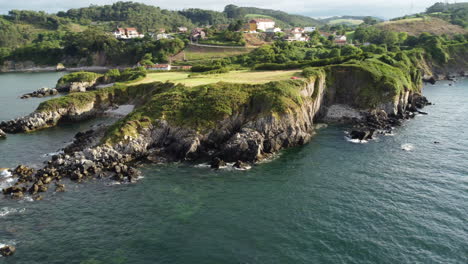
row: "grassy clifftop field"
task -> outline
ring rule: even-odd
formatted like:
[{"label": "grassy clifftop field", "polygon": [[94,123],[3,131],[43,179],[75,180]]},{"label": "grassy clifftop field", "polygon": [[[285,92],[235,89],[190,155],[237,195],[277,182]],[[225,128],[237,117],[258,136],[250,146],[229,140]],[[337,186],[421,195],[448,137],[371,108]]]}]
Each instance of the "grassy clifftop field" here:
[{"label": "grassy clifftop field", "polygon": [[451,24],[444,20],[438,18],[432,17],[422,17],[418,18],[411,18],[393,21],[389,21],[381,23],[375,26],[381,29],[389,31],[402,32],[406,32],[410,35],[415,36],[421,35],[419,34],[426,32],[436,35],[440,35],[444,34],[449,35],[466,34],[468,31],[460,26]]}]

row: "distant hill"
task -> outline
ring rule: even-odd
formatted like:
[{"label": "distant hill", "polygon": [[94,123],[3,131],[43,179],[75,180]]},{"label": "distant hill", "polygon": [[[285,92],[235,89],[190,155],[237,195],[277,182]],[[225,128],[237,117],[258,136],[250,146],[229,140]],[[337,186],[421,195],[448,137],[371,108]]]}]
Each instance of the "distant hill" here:
[{"label": "distant hill", "polygon": [[450,35],[461,34],[465,34],[468,32],[460,26],[452,24],[444,20],[434,17],[421,17],[419,18],[411,18],[384,22],[376,25],[376,27],[384,30],[400,32],[406,32],[410,35],[416,36],[422,33],[427,32],[433,34],[440,35],[445,34]]},{"label": "distant hill", "polygon": [[[336,16],[327,18],[319,20],[323,23],[331,25],[343,24],[350,25],[357,25],[362,24],[367,16]],[[383,22],[383,19],[382,19],[375,17],[371,17],[374,19],[379,22]]]},{"label": "distant hill", "polygon": [[253,7],[240,7],[233,5],[227,5],[223,11],[229,19],[248,19],[258,17],[262,17],[267,16],[273,18],[275,21],[284,26],[316,26],[323,25],[324,23],[316,19],[310,17],[299,15],[286,13],[286,12],[276,10],[264,9]]}]

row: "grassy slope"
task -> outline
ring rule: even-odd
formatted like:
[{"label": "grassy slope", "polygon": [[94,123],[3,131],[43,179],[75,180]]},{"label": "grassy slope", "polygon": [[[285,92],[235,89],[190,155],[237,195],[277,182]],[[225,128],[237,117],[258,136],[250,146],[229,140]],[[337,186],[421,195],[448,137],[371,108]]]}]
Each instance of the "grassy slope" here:
[{"label": "grassy slope", "polygon": [[167,81],[179,84],[183,84],[190,87],[212,83],[220,82],[235,83],[241,83],[260,84],[269,82],[289,79],[294,76],[298,76],[301,72],[297,70],[291,70],[289,71],[238,71],[222,74],[204,75],[200,75],[189,77],[190,73],[182,72],[161,72],[148,74],[146,78],[135,84],[148,83],[158,81],[163,82],[167,82]]},{"label": "grassy slope", "polygon": [[183,61],[185,53],[185,60],[190,61],[207,60],[227,57],[239,55],[249,53],[252,49],[240,47],[241,48],[226,48],[218,47],[220,48],[208,47],[201,47],[197,46],[189,45],[183,52],[173,57],[173,61]]},{"label": "grassy slope", "polygon": [[435,18],[428,18],[413,18],[405,19],[394,21],[389,21],[375,25],[379,28],[391,31],[402,32],[406,32],[410,35],[417,36],[424,32],[439,35],[445,34],[449,35],[460,34],[464,34],[468,32],[461,27],[456,25],[451,24],[441,19]]},{"label": "grassy slope", "polygon": [[363,23],[364,22],[363,20],[355,19],[336,19],[328,22],[328,24],[333,25],[341,24],[354,25],[359,25]]}]

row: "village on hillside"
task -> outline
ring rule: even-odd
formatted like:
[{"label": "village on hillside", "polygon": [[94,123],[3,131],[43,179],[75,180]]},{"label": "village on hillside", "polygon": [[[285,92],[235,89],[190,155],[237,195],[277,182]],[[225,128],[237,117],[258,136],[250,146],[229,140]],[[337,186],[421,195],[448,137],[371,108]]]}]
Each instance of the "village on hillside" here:
[{"label": "village on hillside", "polygon": [[[278,27],[274,20],[267,18],[255,18],[246,23],[239,26],[234,32],[240,34],[258,35],[260,37],[265,39],[276,40],[282,39],[289,42],[308,42],[312,33],[317,32],[320,36],[328,39],[337,45],[354,45],[348,42],[346,35],[341,35],[336,32],[327,32],[318,30],[317,27],[312,26],[306,27],[296,27],[284,29]],[[223,43],[210,40],[209,34],[215,35],[219,32],[231,30],[229,25],[222,24],[214,26],[210,25],[203,27],[198,27],[190,29],[185,26],[180,26],[175,29],[171,30],[163,28],[144,34],[138,31],[138,29],[133,27],[125,28],[118,28],[112,33],[115,38],[121,40],[141,39],[147,37],[157,40],[172,39],[182,36],[189,40],[191,45],[195,45],[225,48],[230,46]],[[156,70],[167,71],[177,69],[190,69],[190,66],[172,66],[169,61],[169,64],[158,64],[144,66],[149,70]],[[238,42],[240,43],[232,43],[232,47],[244,46],[248,43]]]}]

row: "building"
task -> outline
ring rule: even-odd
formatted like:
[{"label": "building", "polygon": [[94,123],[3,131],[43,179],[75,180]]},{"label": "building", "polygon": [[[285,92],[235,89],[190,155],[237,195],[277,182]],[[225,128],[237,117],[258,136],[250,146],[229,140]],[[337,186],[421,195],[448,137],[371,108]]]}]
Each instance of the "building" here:
[{"label": "building", "polygon": [[287,39],[285,40],[290,41],[308,41],[309,39],[309,37],[306,33],[305,35],[305,30],[302,28],[296,27],[291,30]]},{"label": "building", "polygon": [[277,27],[273,28],[269,28],[265,30],[265,32],[270,33],[275,33],[282,32],[281,28]]},{"label": "building", "polygon": [[169,34],[163,33],[158,34],[156,36],[156,40],[167,39],[174,39],[174,37]]},{"label": "building", "polygon": [[304,27],[304,32],[306,33],[310,33],[315,31],[316,29],[316,27]]},{"label": "building", "polygon": [[179,33],[187,33],[188,29],[187,27],[179,27],[177,28]]},{"label": "building", "polygon": [[136,28],[117,28],[113,33],[114,37],[115,37],[118,39],[128,39],[139,38],[143,38],[144,36],[144,35],[139,33]]},{"label": "building", "polygon": [[347,43],[347,37],[344,35],[339,36],[341,35],[337,36],[336,36],[334,40],[334,43],[338,45],[346,45]]},{"label": "building", "polygon": [[339,35],[335,37],[335,40],[343,41],[347,41],[347,39],[346,35]]},{"label": "building", "polygon": [[170,64],[156,64],[154,65],[146,66],[146,69],[149,70],[155,70],[166,71],[170,71],[172,67],[171,66]]},{"label": "building", "polygon": [[205,39],[206,38],[206,34],[203,28],[194,28],[191,33],[190,38],[192,41],[201,39]]},{"label": "building", "polygon": [[254,19],[249,22],[250,27],[250,31],[254,32],[259,30],[264,31],[271,28],[275,28],[275,21],[274,21],[270,19],[260,18],[258,19]]}]

